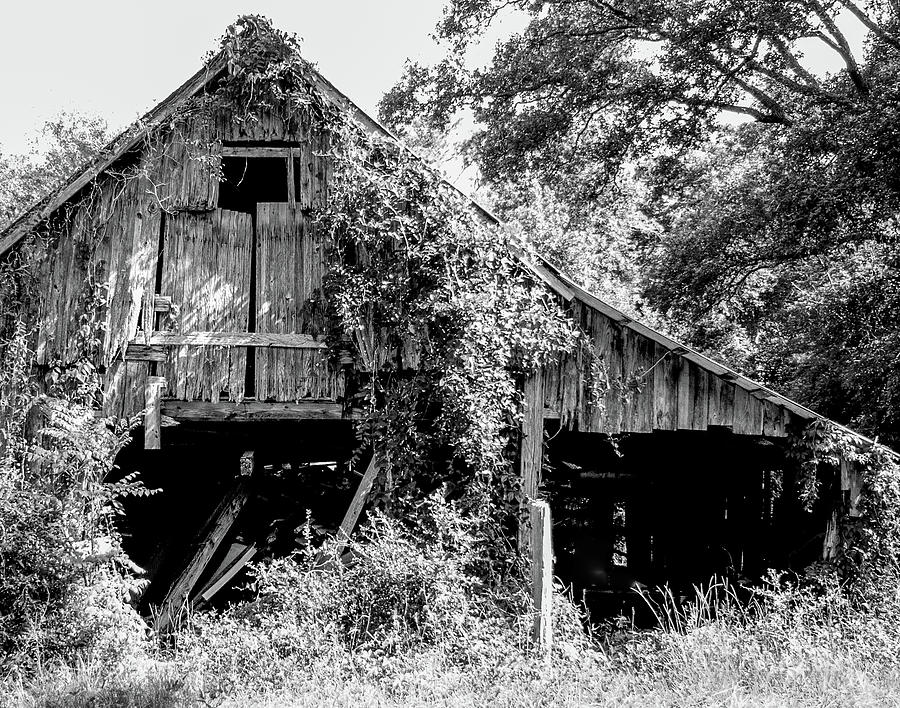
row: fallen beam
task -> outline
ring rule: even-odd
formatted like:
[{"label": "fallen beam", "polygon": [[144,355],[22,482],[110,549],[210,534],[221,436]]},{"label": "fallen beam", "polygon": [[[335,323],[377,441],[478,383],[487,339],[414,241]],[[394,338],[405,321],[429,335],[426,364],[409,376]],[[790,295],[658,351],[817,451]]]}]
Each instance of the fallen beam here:
[{"label": "fallen beam", "polygon": [[222,422],[288,421],[311,420],[339,420],[344,418],[342,404],[332,401],[268,402],[245,401],[241,403],[165,400],[161,404],[161,413],[176,421]]},{"label": "fallen beam", "polygon": [[167,631],[175,624],[187,607],[189,598],[192,591],[212,558],[229,532],[248,499],[248,478],[243,474],[249,454],[252,466],[252,453],[245,453],[241,459],[241,474],[238,474],[233,486],[213,513],[200,535],[200,539],[190,560],[171,586],[161,605],[154,624],[155,632],[162,633]]},{"label": "fallen beam", "polygon": [[214,574],[205,587],[200,590],[196,603],[198,607],[208,602],[250,562],[256,554],[258,548],[253,544],[246,546],[236,543],[237,548],[233,548],[235,555],[227,560]]}]

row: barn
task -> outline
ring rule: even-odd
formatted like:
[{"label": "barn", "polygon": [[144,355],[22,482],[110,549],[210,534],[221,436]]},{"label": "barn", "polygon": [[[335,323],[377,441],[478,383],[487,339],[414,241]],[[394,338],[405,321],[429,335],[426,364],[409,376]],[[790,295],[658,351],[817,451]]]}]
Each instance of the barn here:
[{"label": "barn", "polygon": [[[98,417],[137,418],[140,429],[117,461],[122,474],[140,472],[147,485],[162,492],[128,505],[126,548],[152,581],[142,601],[165,625],[187,603],[208,604],[237,581],[249,560],[296,549],[308,515],[317,534],[351,533],[380,474],[378,454],[359,450],[354,423],[362,415],[353,392],[376,361],[399,373],[420,366],[418,355],[401,344],[391,350],[363,352],[365,338],[335,337],[323,283],[333,265],[318,215],[332,199],[333,159],[323,114],[337,115],[355,131],[394,145],[398,141],[310,66],[295,56],[287,102],[249,104],[256,100],[241,82],[242,59],[283,64],[285,58],[257,51],[247,30],[107,148],[104,153],[0,233],[0,256],[8,269],[33,273],[31,290],[3,294],[30,325],[36,377],[45,382],[88,362],[102,379],[102,399],[95,402]],[[863,484],[858,455],[838,451],[821,466],[817,499],[805,499],[797,447],[827,432],[853,441],[841,450],[869,450],[875,444],[625,315],[578,285],[537,254],[519,251],[519,265],[550,297],[590,344],[561,354],[521,379],[521,429],[515,458],[524,502],[534,508],[520,536],[542,578],[552,571],[598,614],[620,611],[627,588],[666,583],[684,589],[715,574],[754,580],[770,568],[799,568],[840,555],[842,530],[858,521]],[[491,213],[471,203],[469,207],[489,228],[505,228]]]}]

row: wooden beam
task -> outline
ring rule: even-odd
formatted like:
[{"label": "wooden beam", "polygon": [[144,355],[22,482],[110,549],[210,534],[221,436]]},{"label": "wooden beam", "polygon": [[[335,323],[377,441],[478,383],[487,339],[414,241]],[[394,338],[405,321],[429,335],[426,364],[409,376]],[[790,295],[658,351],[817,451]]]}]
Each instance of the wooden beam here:
[{"label": "wooden beam", "polygon": [[331,401],[314,400],[297,402],[268,402],[244,401],[240,403],[169,400],[163,400],[160,406],[163,414],[177,421],[244,422],[284,420],[288,421],[311,420],[339,420],[344,418],[342,404]]},{"label": "wooden beam", "polygon": [[161,605],[153,627],[159,634],[168,631],[176,622],[186,608],[191,592],[224,539],[229,532],[248,499],[248,478],[239,475],[233,486],[213,513],[200,535],[200,539],[190,560],[171,586]]},{"label": "wooden beam", "polygon": [[172,309],[173,301],[170,296],[155,295],[153,298],[153,308],[155,312],[168,312]]},{"label": "wooden beam", "polygon": [[221,149],[221,157],[253,158],[287,158],[291,153],[291,148],[283,146],[245,146],[223,145]]},{"label": "wooden beam", "polygon": [[151,450],[160,449],[161,445],[161,399],[162,393],[166,386],[166,378],[157,376],[147,376],[145,400],[146,404],[144,415],[144,449]]},{"label": "wooden beam", "polygon": [[551,529],[552,525],[550,507],[545,501],[531,501],[529,505],[530,524],[532,532],[531,544],[532,566],[532,595],[535,612],[532,637],[535,644],[543,653],[548,654],[552,645],[553,558]]},{"label": "wooden beam", "polygon": [[[364,508],[381,466],[381,462],[377,453],[373,453],[372,458],[358,486],[335,537],[336,544],[331,551],[334,556],[339,557],[346,546]],[[320,552],[318,561],[325,560]]]},{"label": "wooden beam", "polygon": [[133,358],[131,344],[149,345],[157,347],[195,345],[201,346],[254,347],[266,347],[296,349],[324,349],[328,345],[307,334],[290,333],[228,332],[196,332],[186,333],[157,331],[151,333],[148,341],[144,340],[143,333],[139,332],[137,340],[129,343],[129,349],[126,353],[126,359]]}]

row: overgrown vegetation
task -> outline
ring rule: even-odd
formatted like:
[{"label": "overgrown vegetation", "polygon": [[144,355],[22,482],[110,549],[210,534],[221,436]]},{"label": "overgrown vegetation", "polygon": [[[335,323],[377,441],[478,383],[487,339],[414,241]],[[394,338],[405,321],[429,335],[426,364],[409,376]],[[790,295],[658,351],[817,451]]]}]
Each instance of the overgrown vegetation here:
[{"label": "overgrown vegetation", "polygon": [[[550,358],[579,345],[579,332],[514,255],[528,244],[487,224],[475,210],[404,149],[358,131],[311,89],[295,42],[258,17],[246,17],[227,33],[222,45],[232,65],[229,80],[189,110],[211,110],[221,101],[238,108],[236,120],[253,121],[261,110],[316,119],[327,128],[334,165],[329,207],[315,216],[329,239],[333,265],[323,297],[333,324],[326,334],[335,361],[353,351],[352,391],[367,412],[358,433],[383,458],[377,497],[379,509],[342,563],[335,548],[319,564],[312,552],[256,565],[252,600],[214,612],[199,613],[164,645],[148,643],[145,626],[128,603],[138,586],[111,522],[121,495],[147,493],[136,479],[105,485],[115,454],[127,438],[127,424],[94,418],[98,378],[92,368],[69,385],[51,380],[56,399],[37,395],[26,326],[11,303],[3,321],[12,322],[0,374],[0,409],[3,423],[0,468],[0,632],[6,688],[2,700],[37,705],[164,705],[212,702],[310,704],[598,704],[877,704],[900,699],[900,601],[894,588],[900,531],[900,484],[895,462],[877,449],[837,430],[812,428],[796,445],[812,496],[844,457],[865,470],[862,516],[844,541],[845,576],[857,581],[851,593],[825,568],[794,585],[776,578],[749,603],[715,580],[687,606],[666,595],[649,597],[661,626],[645,633],[620,625],[593,636],[561,589],[555,600],[555,645],[549,658],[536,653],[530,643],[529,601],[514,552],[502,544],[522,497],[511,454],[519,411],[518,383]],[[85,323],[87,347],[98,341],[95,320]]]},{"label": "overgrown vegetation", "polygon": [[[629,253],[621,284],[610,284],[605,267],[587,280],[606,294],[612,289],[633,308],[656,311],[670,331],[834,419],[890,444],[900,438],[900,386],[896,375],[898,342],[897,111],[900,10],[894,0],[764,0],[754,3],[706,0],[447,0],[436,34],[446,48],[445,58],[433,66],[410,65],[403,80],[382,99],[382,117],[402,132],[442,133],[463,110],[471,111],[477,127],[466,148],[496,198],[499,213],[512,217],[549,203],[551,213],[564,211],[575,230],[611,220],[623,238],[595,237],[573,244],[561,233],[552,250],[566,266],[588,247],[597,263],[615,263]],[[501,39],[488,66],[473,68],[466,61],[468,51],[511,15],[525,28]],[[535,200],[534,181],[554,197]]]}]

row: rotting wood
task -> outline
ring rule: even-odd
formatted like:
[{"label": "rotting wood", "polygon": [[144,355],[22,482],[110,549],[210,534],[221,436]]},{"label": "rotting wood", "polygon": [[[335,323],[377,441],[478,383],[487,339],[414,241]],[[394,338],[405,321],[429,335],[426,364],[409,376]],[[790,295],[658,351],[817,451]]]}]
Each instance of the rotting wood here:
[{"label": "rotting wood", "polygon": [[294,150],[289,148],[287,152],[286,159],[287,189],[287,200],[288,206],[292,209],[296,208],[297,203],[296,194],[295,166],[294,155]]},{"label": "rotting wood", "polygon": [[543,451],[543,416],[544,410],[541,404],[543,397],[543,371],[539,370],[527,378],[524,385],[522,435],[520,458],[520,471],[523,493],[527,499],[533,499],[537,497],[541,480],[541,466]]},{"label": "rotting wood", "polygon": [[[160,368],[169,380],[168,396],[185,400],[217,400],[224,394],[229,400],[238,401],[244,398],[247,350],[245,346],[227,346],[249,331],[250,271],[253,226],[250,214],[219,209],[206,213],[178,213],[166,219],[161,288],[180,309],[176,332],[152,332],[148,344],[160,343],[168,346],[166,363]],[[214,342],[222,342],[222,346],[216,347]]]},{"label": "rotting wood", "polygon": [[828,562],[834,561],[838,556],[840,552],[840,534],[839,511],[835,507],[827,523],[823,544],[823,550],[822,555],[823,561]]},{"label": "rotting wood", "polygon": [[846,506],[847,512],[851,518],[858,518],[861,514],[859,507],[860,498],[862,491],[862,484],[860,475],[854,463],[841,456],[840,461],[841,489],[846,498]]},{"label": "rotting wood", "polygon": [[247,477],[238,476],[233,486],[211,516],[200,535],[200,539],[190,560],[171,586],[160,607],[154,626],[155,632],[162,633],[168,631],[176,622],[187,605],[191,592],[210,561],[229,532],[247,501],[249,484]]},{"label": "rotting wood", "polygon": [[[320,295],[325,270],[323,245],[309,216],[283,203],[259,203],[257,207],[257,229],[256,330],[262,336],[278,337],[295,333],[304,333],[312,343],[317,341],[311,334],[323,331],[325,325],[320,308],[310,307]],[[337,398],[343,390],[338,368],[331,364],[325,351],[302,351],[313,347],[295,347],[296,351],[258,350],[256,354],[255,384],[256,397],[262,400],[288,401],[309,398]]]},{"label": "rotting wood", "polygon": [[[334,557],[340,557],[347,545],[352,534],[355,529],[381,467],[381,460],[377,453],[373,453],[372,457],[366,470],[362,477],[335,536],[335,544],[330,551]],[[321,563],[324,559],[324,553],[320,552],[316,562]]]},{"label": "rotting wood", "polygon": [[161,448],[161,395],[166,385],[166,379],[158,376],[147,376],[145,400],[147,405],[144,416],[144,448],[148,450],[156,450]]},{"label": "rotting wood", "polygon": [[677,404],[676,425],[678,429],[691,429],[693,420],[693,398],[691,385],[692,371],[692,363],[680,356],[681,365],[677,381]]},{"label": "rotting wood", "polygon": [[343,404],[329,400],[314,400],[294,402],[272,402],[246,401],[235,403],[223,401],[217,402],[173,400],[164,400],[161,405],[162,413],[177,421],[244,422],[275,420],[339,420],[345,417]]},{"label": "rotting wood", "polygon": [[529,508],[531,535],[532,595],[535,613],[532,636],[535,645],[544,653],[549,653],[552,646],[553,626],[552,608],[553,594],[553,574],[552,525],[550,506],[544,501],[530,501]]}]

